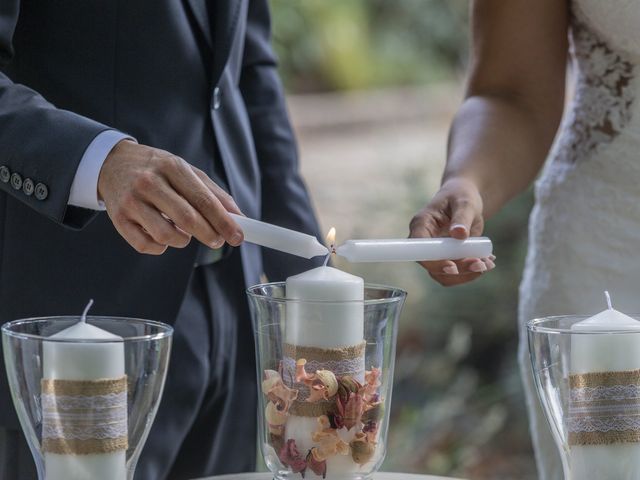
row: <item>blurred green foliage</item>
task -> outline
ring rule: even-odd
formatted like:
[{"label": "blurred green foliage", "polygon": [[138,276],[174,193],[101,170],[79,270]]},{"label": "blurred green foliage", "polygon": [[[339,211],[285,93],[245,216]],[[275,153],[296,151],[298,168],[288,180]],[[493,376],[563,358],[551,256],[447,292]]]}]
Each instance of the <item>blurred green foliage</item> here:
[{"label": "blurred green foliage", "polygon": [[280,60],[280,70],[288,90],[298,92],[346,90],[425,83],[450,79],[464,62],[467,40],[466,22],[468,2],[459,0],[271,0],[274,22],[274,44]]}]

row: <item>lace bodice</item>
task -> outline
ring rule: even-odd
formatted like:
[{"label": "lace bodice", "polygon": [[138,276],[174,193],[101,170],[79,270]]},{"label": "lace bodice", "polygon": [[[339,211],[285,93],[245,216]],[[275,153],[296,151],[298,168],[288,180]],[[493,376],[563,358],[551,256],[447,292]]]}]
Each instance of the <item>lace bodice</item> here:
[{"label": "lace bodice", "polygon": [[[575,162],[597,153],[611,143],[630,123],[632,119],[638,87],[636,79],[638,75],[637,61],[640,54],[640,35],[637,30],[640,23],[640,4],[637,0],[609,2],[598,0],[574,0],[571,5],[571,52],[576,80],[574,98],[565,120],[564,131],[558,142],[556,156],[559,161]],[[618,27],[616,20],[625,25],[629,24],[629,18],[634,18],[638,21],[630,26],[630,30]]]}]

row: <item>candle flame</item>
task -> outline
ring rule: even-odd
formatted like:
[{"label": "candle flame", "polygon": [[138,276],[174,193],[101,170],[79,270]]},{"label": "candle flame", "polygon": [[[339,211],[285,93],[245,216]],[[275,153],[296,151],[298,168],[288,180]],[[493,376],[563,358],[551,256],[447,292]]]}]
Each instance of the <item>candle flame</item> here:
[{"label": "candle flame", "polygon": [[332,250],[335,243],[336,237],[336,229],[332,226],[326,237],[326,242],[330,247]]}]

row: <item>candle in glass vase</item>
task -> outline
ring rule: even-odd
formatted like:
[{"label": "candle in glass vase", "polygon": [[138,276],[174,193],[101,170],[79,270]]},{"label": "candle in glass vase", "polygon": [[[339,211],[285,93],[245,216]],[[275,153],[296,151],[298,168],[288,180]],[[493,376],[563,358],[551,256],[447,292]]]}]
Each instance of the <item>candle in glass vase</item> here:
[{"label": "candle in glass vase", "polygon": [[[287,302],[287,319],[285,335],[284,379],[291,384],[295,383],[294,375],[297,360],[304,357],[306,371],[310,374],[322,369],[331,370],[337,377],[348,375],[360,382],[364,382],[364,284],[363,279],[331,267],[323,266],[289,278],[286,283],[287,300],[295,299],[302,302]],[[291,408],[285,427],[285,441],[294,440],[299,452],[307,453],[315,444],[311,436],[319,429],[318,418],[323,414],[324,402],[310,403],[301,393]],[[342,474],[347,475],[357,471],[359,467],[349,455],[334,455],[326,460],[327,478],[340,479]],[[337,433],[346,444],[353,440],[356,429],[340,428]],[[322,478],[308,469],[304,478]]]},{"label": "candle in glass vase", "polygon": [[606,293],[609,308],[598,314],[573,325],[571,338],[570,391],[569,417],[567,424],[570,448],[569,462],[572,480],[640,479],[640,322],[612,308],[608,293]]},{"label": "candle in glass vase", "polygon": [[126,480],[127,420],[127,402],[124,349],[123,339],[86,322],[86,309],[82,319],[77,323],[51,336],[50,341],[43,342],[43,370],[42,393],[43,423],[42,447],[44,452],[46,480]]}]

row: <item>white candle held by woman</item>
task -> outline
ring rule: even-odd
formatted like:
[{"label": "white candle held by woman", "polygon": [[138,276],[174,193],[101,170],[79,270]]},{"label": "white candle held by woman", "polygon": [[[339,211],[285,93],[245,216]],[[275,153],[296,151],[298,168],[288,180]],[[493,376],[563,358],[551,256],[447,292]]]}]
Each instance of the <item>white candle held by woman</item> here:
[{"label": "white candle held by woman", "polygon": [[473,237],[466,240],[461,240],[450,238],[420,238],[398,239],[374,239],[348,240],[336,248],[336,253],[351,262],[396,262],[419,261],[455,260],[467,258],[485,258],[491,255],[493,249],[491,239],[484,237]]},{"label": "white candle held by woman", "polygon": [[[571,480],[640,479],[640,432],[638,395],[639,387],[637,383],[640,373],[640,322],[614,309],[607,291],[608,309],[571,326],[570,400],[568,426],[571,449],[569,457]],[[629,392],[629,398],[624,397],[624,392]]]},{"label": "white candle held by woman", "polygon": [[[52,391],[47,393],[43,386],[43,444],[46,480],[126,480],[126,394],[95,395],[95,391],[82,392],[82,388],[91,382],[112,379],[122,379],[125,375],[125,359],[123,339],[86,322],[86,314],[91,305],[91,300],[79,322],[51,336],[43,344],[43,384],[50,383]],[[97,444],[90,445],[92,434],[103,437],[105,432],[111,445],[125,446],[106,453],[84,453],[93,449]],[[118,404],[118,395],[125,395],[123,399]],[[91,390],[103,387],[92,384]],[[78,412],[94,411],[95,415]],[[63,392],[65,388],[75,390],[71,392]],[[118,408],[124,400],[124,410]],[[99,405],[110,401],[111,405]],[[56,381],[71,381],[63,384]],[[101,412],[107,415],[100,419]],[[103,444],[98,440],[98,448]]]}]

